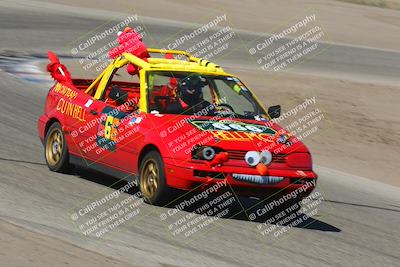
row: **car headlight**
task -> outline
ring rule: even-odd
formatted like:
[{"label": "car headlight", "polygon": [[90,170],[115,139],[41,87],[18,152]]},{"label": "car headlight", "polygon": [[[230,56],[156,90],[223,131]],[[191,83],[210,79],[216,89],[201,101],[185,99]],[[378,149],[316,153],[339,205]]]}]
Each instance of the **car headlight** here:
[{"label": "car headlight", "polygon": [[215,157],[216,152],[215,152],[214,148],[210,147],[204,147],[202,150],[202,157],[205,159],[210,161],[211,160]]},{"label": "car headlight", "polygon": [[192,154],[192,158],[198,159],[202,159],[210,161],[215,157],[216,153],[215,149],[212,147],[198,147],[194,149]]},{"label": "car headlight", "polygon": [[260,153],[260,162],[266,165],[269,165],[267,164],[271,163],[272,159],[272,155],[270,151],[266,150]]},{"label": "car headlight", "polygon": [[248,165],[252,166],[256,166],[260,161],[260,153],[256,151],[248,151],[245,155],[245,161],[246,161]]}]

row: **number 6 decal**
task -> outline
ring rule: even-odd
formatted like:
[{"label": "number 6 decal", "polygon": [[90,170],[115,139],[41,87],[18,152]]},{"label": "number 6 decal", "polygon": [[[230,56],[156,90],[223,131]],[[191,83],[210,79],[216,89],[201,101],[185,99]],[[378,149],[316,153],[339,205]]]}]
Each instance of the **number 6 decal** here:
[{"label": "number 6 decal", "polygon": [[111,151],[115,151],[118,139],[117,140],[118,132],[118,128],[120,124],[120,120],[123,118],[124,114],[123,112],[117,110],[110,107],[105,107],[102,112],[100,118],[101,122],[99,124],[97,133],[96,142],[98,146]]},{"label": "number 6 decal", "polygon": [[115,141],[116,141],[117,133],[118,133],[119,119],[112,116],[107,116],[107,117],[104,128],[104,137],[110,140]]}]

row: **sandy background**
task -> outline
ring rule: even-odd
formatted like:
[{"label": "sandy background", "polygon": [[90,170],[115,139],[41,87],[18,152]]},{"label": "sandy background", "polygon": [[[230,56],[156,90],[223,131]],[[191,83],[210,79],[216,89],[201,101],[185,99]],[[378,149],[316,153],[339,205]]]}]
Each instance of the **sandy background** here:
[{"label": "sandy background", "polygon": [[328,40],[333,42],[389,49],[400,50],[400,11],[391,9],[374,7],[331,0],[281,0],[267,1],[251,0],[245,1],[211,0],[198,1],[194,0],[137,0],[133,1],[119,0],[110,1],[102,0],[91,0],[87,1],[73,0],[39,0],[41,1],[114,11],[139,14],[139,16],[146,16],[195,23],[205,23],[212,14],[219,14],[226,13],[228,17],[228,23],[234,28],[256,32],[269,33],[279,30],[303,16],[315,13],[324,30],[329,34]]},{"label": "sandy background", "polygon": [[[255,89],[258,95],[270,105],[282,103],[284,111],[304,101],[304,99],[316,96],[317,102],[316,106],[324,112],[325,119],[318,124],[320,130],[307,138],[303,141],[312,151],[314,162],[319,165],[326,166],[393,185],[400,186],[397,172],[399,164],[400,130],[400,120],[398,116],[400,109],[400,87],[395,87],[367,84],[343,80],[321,78],[316,76],[288,75],[266,75],[262,73],[242,73],[241,77],[245,78],[248,85]],[[268,85],[268,90],[261,90],[266,84]]]}]

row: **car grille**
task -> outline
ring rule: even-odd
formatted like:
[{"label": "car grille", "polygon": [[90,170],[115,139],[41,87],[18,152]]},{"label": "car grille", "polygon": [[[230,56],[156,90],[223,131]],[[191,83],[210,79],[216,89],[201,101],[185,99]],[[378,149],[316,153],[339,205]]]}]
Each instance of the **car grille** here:
[{"label": "car grille", "polygon": [[241,174],[233,173],[232,176],[235,180],[243,181],[245,182],[257,184],[275,184],[279,183],[284,180],[284,177],[270,176],[251,175],[247,174]]},{"label": "car grille", "polygon": [[[249,151],[233,150],[227,150],[227,151],[229,155],[229,159],[240,160],[244,160],[245,156],[245,154]],[[272,162],[275,163],[285,163],[285,160],[286,154],[279,153],[277,154],[272,154]]]}]

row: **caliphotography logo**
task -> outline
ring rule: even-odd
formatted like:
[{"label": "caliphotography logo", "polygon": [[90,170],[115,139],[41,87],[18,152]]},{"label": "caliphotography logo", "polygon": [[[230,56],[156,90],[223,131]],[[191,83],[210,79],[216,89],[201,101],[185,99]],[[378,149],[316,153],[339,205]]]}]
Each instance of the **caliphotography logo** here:
[{"label": "caliphotography logo", "polygon": [[398,175],[400,136],[400,0],[226,1],[132,1],[0,0],[0,114],[2,125],[0,133],[0,266],[189,266],[399,266],[400,182]]}]

